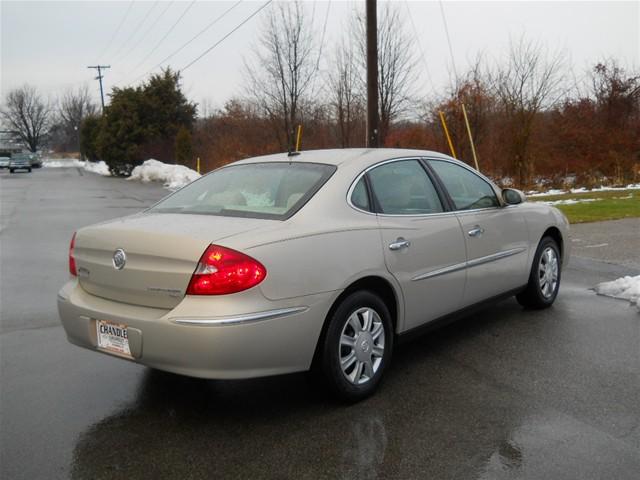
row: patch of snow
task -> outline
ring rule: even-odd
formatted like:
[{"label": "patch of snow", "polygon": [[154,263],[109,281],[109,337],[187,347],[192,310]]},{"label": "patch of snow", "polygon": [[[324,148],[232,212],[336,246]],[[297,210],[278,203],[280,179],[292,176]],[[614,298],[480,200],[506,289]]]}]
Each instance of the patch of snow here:
[{"label": "patch of snow", "polygon": [[552,189],[545,191],[540,191],[534,190],[526,192],[526,196],[533,197],[546,196],[559,195],[569,193],[582,193],[597,192],[612,191],[635,190],[640,190],[640,184],[630,184],[625,187],[610,187],[604,186],[596,187],[589,189],[585,187],[573,188],[568,191],[557,189]]},{"label": "patch of snow", "polygon": [[628,195],[621,197],[612,197],[612,199],[622,200],[623,199],[629,199],[633,198],[633,194],[628,194]]},{"label": "patch of snow", "polygon": [[626,187],[610,187],[602,186],[591,189],[591,191],[595,192],[610,191],[616,191],[640,189],[640,184],[631,184]]},{"label": "patch of snow", "polygon": [[67,159],[43,159],[43,167],[50,168],[72,168],[77,167],[82,168],[85,163],[73,158],[69,158]]},{"label": "patch of snow", "polygon": [[516,183],[515,182],[513,178],[508,176],[504,177],[502,177],[498,182],[499,185],[502,185],[507,187],[512,186]]},{"label": "patch of snow", "polygon": [[181,165],[168,164],[152,159],[148,159],[143,164],[134,168],[130,177],[126,180],[137,180],[143,182],[149,182],[154,181],[163,182],[163,186],[171,190],[176,190],[186,185],[199,178],[201,175],[185,166]]},{"label": "patch of snow", "polygon": [[558,195],[566,193],[564,190],[555,189],[551,189],[549,190],[544,192],[530,191],[525,194],[528,196],[534,197],[541,196],[545,196]]},{"label": "patch of snow", "polygon": [[85,161],[70,158],[68,159],[45,159],[43,162],[43,167],[50,168],[83,168],[84,170],[104,176],[110,176],[109,168],[104,161],[95,162]]},{"label": "patch of snow", "polygon": [[640,275],[636,276],[626,276],[613,281],[601,283],[596,286],[595,290],[597,294],[628,300],[633,304],[635,304],[640,311]]},{"label": "patch of snow", "polygon": [[543,203],[547,205],[553,206],[558,205],[570,205],[582,203],[586,203],[598,201],[602,200],[603,199],[565,199],[567,200],[545,201],[540,202],[538,203]]}]

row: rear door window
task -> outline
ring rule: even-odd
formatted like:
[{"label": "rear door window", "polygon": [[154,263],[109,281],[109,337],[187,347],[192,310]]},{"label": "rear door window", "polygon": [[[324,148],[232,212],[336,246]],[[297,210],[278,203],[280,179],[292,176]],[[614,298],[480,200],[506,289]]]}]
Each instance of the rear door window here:
[{"label": "rear door window", "polygon": [[417,215],[443,212],[443,206],[431,180],[418,160],[411,159],[409,160],[400,160],[384,164],[371,170],[367,174],[371,182],[373,192],[380,208],[380,213],[398,215]]}]

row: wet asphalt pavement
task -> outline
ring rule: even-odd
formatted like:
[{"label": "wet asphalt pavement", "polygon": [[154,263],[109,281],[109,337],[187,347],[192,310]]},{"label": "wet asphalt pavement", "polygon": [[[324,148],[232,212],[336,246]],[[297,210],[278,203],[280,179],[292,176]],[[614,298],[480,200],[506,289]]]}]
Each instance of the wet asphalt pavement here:
[{"label": "wet asphalt pavement", "polygon": [[198,380],[159,372],[67,344],[55,307],[57,289],[67,280],[67,245],[75,228],[137,211],[168,193],[158,186],[101,177],[74,169],[44,169],[21,175],[0,174],[0,479],[106,478],[297,478],[562,479],[637,479],[640,475],[640,314],[626,302],[598,296],[588,289],[600,282],[639,270],[577,257],[565,272],[559,298],[552,309],[539,312],[524,311],[511,299],[400,347],[377,395],[351,407],[334,403],[303,374],[239,382]]}]

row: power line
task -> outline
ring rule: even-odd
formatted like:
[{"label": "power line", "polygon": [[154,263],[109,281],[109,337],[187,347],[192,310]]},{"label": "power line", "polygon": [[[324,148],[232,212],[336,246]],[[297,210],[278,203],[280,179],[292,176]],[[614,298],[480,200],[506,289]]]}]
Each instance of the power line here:
[{"label": "power line", "polygon": [[150,73],[157,68],[161,66],[166,62],[172,58],[204,33],[219,21],[240,4],[244,0],[239,0],[225,11],[189,40],[153,67],[138,77],[132,82],[130,84],[136,82]]},{"label": "power line", "polygon": [[147,12],[142,19],[133,30],[129,36],[116,52],[112,55],[115,57],[120,54],[120,53],[124,48],[136,34],[147,19],[151,13],[155,8],[159,2],[159,0],[156,0],[151,7]]},{"label": "power line", "polygon": [[228,33],[197,57],[184,67],[180,71],[184,71],[202,58],[206,55],[226,39],[250,20],[262,10],[274,1],[272,0],[267,0],[261,7],[256,10],[248,17],[244,20],[232,30]]},{"label": "power line", "polygon": [[155,27],[160,20],[172,5],[174,2],[173,0],[169,2],[165,8],[155,20],[149,27],[135,44],[135,45],[128,50],[126,54],[119,60],[123,61],[132,51],[134,51],[147,36],[151,30]]},{"label": "power line", "polygon": [[111,46],[117,35],[120,31],[128,16],[134,4],[134,0],[131,0],[127,9],[124,15],[118,25],[118,26],[114,32],[106,46],[98,57],[98,58],[102,58]]},{"label": "power line", "polygon": [[170,28],[166,33],[157,43],[153,48],[138,64],[131,72],[135,72],[146,60],[150,58],[164,41],[171,33],[180,22],[182,19],[195,4],[196,0],[192,0],[187,7]]},{"label": "power line", "polygon": [[[324,23],[322,33],[321,41],[319,49],[318,56],[316,64],[316,73],[319,69],[320,59],[321,58],[324,41],[326,33],[327,24],[331,5],[331,0],[329,0],[327,8],[325,15]],[[315,2],[314,5],[315,7]]]},{"label": "power line", "polygon": [[454,73],[454,77],[457,83],[458,77],[455,64],[453,52],[449,32],[447,21],[442,0],[439,0],[440,9],[442,18],[444,25],[449,51],[450,56]]},{"label": "power line", "polygon": [[432,93],[435,93],[435,87],[430,71],[424,50],[420,41],[420,38],[418,34],[417,29],[410,10],[409,3],[405,0],[405,5],[412,27],[414,34],[415,42],[417,43],[425,69],[427,77],[429,81],[431,87]]}]

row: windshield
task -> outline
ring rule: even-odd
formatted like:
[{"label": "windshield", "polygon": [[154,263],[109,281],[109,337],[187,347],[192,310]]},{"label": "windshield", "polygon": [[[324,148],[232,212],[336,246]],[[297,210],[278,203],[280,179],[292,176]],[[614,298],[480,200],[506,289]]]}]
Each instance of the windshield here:
[{"label": "windshield", "polygon": [[283,220],[290,217],[308,201],[335,171],[336,167],[324,164],[284,162],[263,163],[236,165],[222,168],[209,174],[180,190],[151,208],[150,212],[169,213],[208,214],[215,215],[258,218],[277,219]]}]

